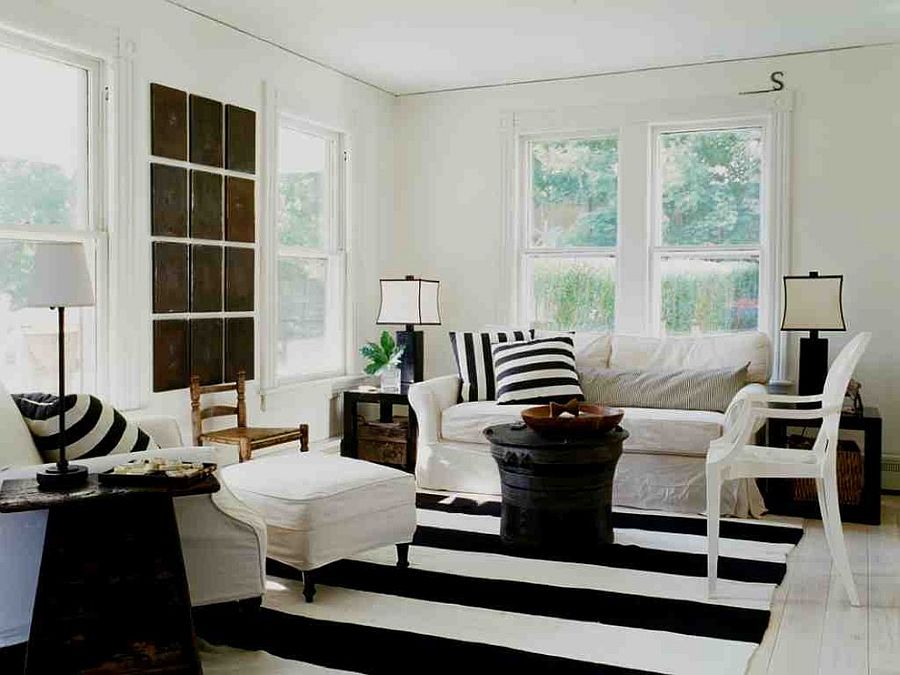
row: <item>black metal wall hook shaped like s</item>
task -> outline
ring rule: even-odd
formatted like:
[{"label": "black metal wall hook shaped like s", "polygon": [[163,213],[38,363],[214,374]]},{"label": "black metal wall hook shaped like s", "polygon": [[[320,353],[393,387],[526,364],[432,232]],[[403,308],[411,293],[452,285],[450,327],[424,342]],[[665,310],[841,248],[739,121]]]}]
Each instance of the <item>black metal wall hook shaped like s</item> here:
[{"label": "black metal wall hook shaped like s", "polygon": [[739,92],[739,95],[747,95],[776,92],[783,90],[785,87],[783,79],[784,75],[784,71],[775,71],[770,74],[770,79],[773,84],[770,88],[764,89],[744,91]]}]

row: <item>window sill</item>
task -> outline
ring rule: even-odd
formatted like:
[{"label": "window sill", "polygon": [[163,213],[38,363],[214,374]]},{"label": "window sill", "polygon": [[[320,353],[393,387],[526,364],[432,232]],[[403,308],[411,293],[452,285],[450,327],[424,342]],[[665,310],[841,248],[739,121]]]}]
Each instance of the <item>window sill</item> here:
[{"label": "window sill", "polygon": [[271,388],[260,388],[260,394],[265,401],[265,397],[300,391],[311,388],[327,388],[330,397],[337,396],[344,391],[359,385],[368,380],[368,376],[362,375],[335,374],[329,375],[313,376],[309,378],[301,378],[285,381]]}]

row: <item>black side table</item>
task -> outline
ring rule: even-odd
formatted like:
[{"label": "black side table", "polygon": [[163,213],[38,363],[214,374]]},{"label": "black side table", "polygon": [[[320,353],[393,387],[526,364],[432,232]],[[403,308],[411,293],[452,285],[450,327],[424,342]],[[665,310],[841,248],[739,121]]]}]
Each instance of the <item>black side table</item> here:
[{"label": "black side table", "polygon": [[353,389],[345,391],[343,397],[343,437],[341,443],[341,455],[345,457],[358,458],[358,416],[357,409],[359,403],[379,403],[379,421],[384,422],[391,422],[393,418],[393,405],[400,405],[407,406],[409,423],[406,445],[406,451],[405,464],[399,468],[411,473],[415,472],[416,458],[416,446],[418,429],[416,415],[408,399],[408,384],[402,384],[399,392],[388,392]]},{"label": "black side table", "polygon": [[[862,415],[846,413],[841,415],[840,430],[862,431],[864,435],[863,460],[863,482],[861,499],[858,504],[840,504],[842,521],[877,525],[881,524],[881,473],[882,451],[882,419],[878,408],[865,406]],[[769,509],[772,513],[810,518],[821,518],[817,501],[798,501],[793,498],[793,481],[788,479],[764,479],[758,481]],[[768,445],[772,447],[787,447],[789,427],[819,428],[822,420],[794,420],[770,418],[767,423]]]},{"label": "black side table", "polygon": [[0,512],[9,513],[49,509],[48,518],[26,658],[26,674],[106,672],[202,673],[194,638],[190,599],[173,501],[174,497],[207,494],[220,490],[218,481],[212,476],[185,489],[101,487],[93,474],[86,485],[66,490],[50,491],[40,489],[34,479],[4,481],[0,490]]}]

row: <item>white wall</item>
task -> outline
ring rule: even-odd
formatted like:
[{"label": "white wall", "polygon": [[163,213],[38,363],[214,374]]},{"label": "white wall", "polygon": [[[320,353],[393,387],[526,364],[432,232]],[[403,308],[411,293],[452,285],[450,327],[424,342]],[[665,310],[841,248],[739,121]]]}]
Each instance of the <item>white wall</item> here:
[{"label": "white wall", "polygon": [[[512,302],[502,283],[508,270],[502,269],[504,238],[502,143],[501,122],[505,114],[517,111],[735,95],[738,91],[767,87],[770,71],[784,70],[786,84],[795,94],[792,137],[791,273],[804,273],[812,269],[845,275],[844,307],[850,333],[870,329],[876,335],[857,373],[866,403],[879,405],[885,418],[885,452],[900,453],[900,394],[895,385],[900,377],[896,345],[900,324],[900,275],[897,268],[900,246],[897,159],[900,155],[900,46],[891,46],[598,77],[575,80],[403,97],[398,99],[396,149],[397,177],[396,184],[400,234],[409,243],[407,267],[415,273],[441,280],[444,325],[427,333],[427,375],[449,373],[453,368],[446,331],[507,321]],[[847,335],[830,333],[832,356],[845,342]],[[632,222],[621,227],[644,227],[646,223]]]},{"label": "white wall", "polygon": [[[184,433],[188,432],[189,406],[187,391],[150,394],[149,101],[149,82],[157,82],[256,110],[259,127],[263,120],[263,82],[278,89],[291,103],[293,111],[313,121],[348,132],[353,147],[349,192],[351,223],[348,266],[356,283],[351,295],[351,344],[375,335],[379,276],[402,271],[392,266],[393,240],[393,133],[394,97],[159,0],[82,0],[76,4],[61,0],[6,0],[0,9],[0,24],[111,60],[116,55],[118,41],[133,42],[133,108],[134,216],[123,215],[111,223],[113,245],[126,237],[133,264],[122,264],[117,283],[132,290],[116,299],[115,311],[119,317],[110,353],[113,375],[140,373],[138,398],[144,411],[177,414]],[[334,403],[331,383],[320,382],[268,397],[263,411],[259,395],[249,396],[251,424],[286,425],[308,422],[314,439],[340,432],[334,421]],[[356,359],[349,370],[359,373],[361,364]],[[257,190],[257,212],[262,195],[261,183]],[[114,88],[117,104],[123,100]],[[258,344],[261,325],[257,320]],[[261,132],[257,145],[261,153]]]}]

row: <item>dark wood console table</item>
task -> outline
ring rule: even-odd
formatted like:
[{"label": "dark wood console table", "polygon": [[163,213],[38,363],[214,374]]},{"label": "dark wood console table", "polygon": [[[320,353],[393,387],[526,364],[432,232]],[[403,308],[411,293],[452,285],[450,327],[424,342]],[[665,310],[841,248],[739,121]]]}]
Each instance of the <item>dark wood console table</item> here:
[{"label": "dark wood console table", "polygon": [[407,406],[409,423],[406,443],[405,464],[396,467],[411,473],[415,471],[418,428],[415,413],[408,399],[408,384],[402,384],[399,392],[389,392],[355,389],[345,391],[343,397],[343,436],[341,442],[341,456],[358,458],[358,430],[359,426],[358,407],[359,403],[374,403],[379,405],[379,421],[390,422],[393,418],[393,405]]},{"label": "dark wood console table", "polygon": [[59,675],[88,672],[121,673],[202,673],[201,665],[194,641],[190,599],[173,501],[174,497],[207,494],[220,490],[218,482],[213,476],[184,489],[107,487],[99,485],[95,474],[81,487],[56,491],[41,490],[33,479],[3,481],[0,491],[0,512],[10,513],[49,509],[47,524],[24,672]]}]

